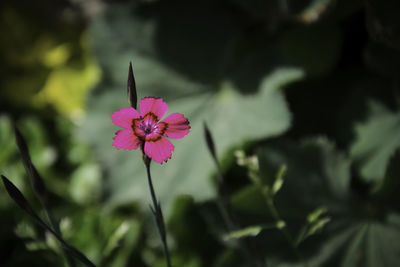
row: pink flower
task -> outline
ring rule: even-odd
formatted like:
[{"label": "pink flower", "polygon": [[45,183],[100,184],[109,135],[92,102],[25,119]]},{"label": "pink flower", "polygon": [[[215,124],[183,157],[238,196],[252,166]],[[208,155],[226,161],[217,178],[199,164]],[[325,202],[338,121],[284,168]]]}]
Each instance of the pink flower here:
[{"label": "pink flower", "polygon": [[166,137],[174,139],[178,139],[182,138],[189,133],[190,126],[188,119],[179,113],[174,113],[168,116],[162,121],[159,120],[164,116],[168,108],[167,104],[160,98],[146,97],[139,102],[139,109],[140,113],[132,107],[125,107],[116,112],[111,115],[112,123],[125,129],[117,131],[112,145],[119,149],[125,149],[129,150],[136,149],[144,145],[144,153],[153,160],[161,164],[171,158],[171,154],[174,149],[173,145]]}]

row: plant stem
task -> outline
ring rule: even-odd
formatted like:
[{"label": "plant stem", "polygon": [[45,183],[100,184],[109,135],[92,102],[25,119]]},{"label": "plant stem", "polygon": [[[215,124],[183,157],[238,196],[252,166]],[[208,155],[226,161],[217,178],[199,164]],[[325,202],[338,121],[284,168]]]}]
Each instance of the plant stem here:
[{"label": "plant stem", "polygon": [[[212,155],[214,162],[216,166],[218,177],[217,201],[218,207],[225,223],[229,231],[233,231],[239,228],[237,223],[231,212],[232,209],[230,203],[228,194],[226,190],[223,173],[219,163],[215,155]],[[260,264],[254,260],[254,258],[251,253],[241,240],[236,241],[236,242],[239,249],[248,262],[249,266],[260,266]]]},{"label": "plant stem", "polygon": [[[280,231],[281,231],[292,248],[297,257],[303,265],[307,267],[308,265],[301,255],[299,251],[295,241],[287,229],[286,224],[284,224],[283,227],[279,227]],[[269,195],[269,194],[264,193],[264,196],[268,207],[272,216],[276,222],[277,226],[279,223],[284,222],[282,219],[275,206],[273,200]]]},{"label": "plant stem", "polygon": [[[51,226],[54,231],[61,237],[62,237],[61,231],[50,209],[47,204],[46,202],[44,205],[46,214],[49,220]],[[66,248],[60,243],[60,245],[63,255],[65,258],[69,267],[75,267],[76,265],[72,257]]]},{"label": "plant stem", "polygon": [[166,233],[166,229],[162,212],[161,207],[159,201],[157,201],[157,199],[153,185],[150,171],[150,167],[151,159],[144,154],[143,153],[143,158],[146,168],[149,187],[153,204],[153,207],[151,207],[152,212],[156,221],[156,223],[160,236],[163,246],[164,253],[168,267],[171,267],[170,255],[167,242]]}]

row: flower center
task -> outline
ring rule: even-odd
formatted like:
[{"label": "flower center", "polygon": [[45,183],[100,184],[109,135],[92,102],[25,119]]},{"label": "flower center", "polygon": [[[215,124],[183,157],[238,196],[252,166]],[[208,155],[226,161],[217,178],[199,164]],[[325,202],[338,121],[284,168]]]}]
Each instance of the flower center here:
[{"label": "flower center", "polygon": [[156,129],[157,131],[158,127],[156,123],[150,121],[142,120],[138,125],[137,127],[144,132],[145,136],[146,135],[153,133]]},{"label": "flower center", "polygon": [[157,117],[150,113],[144,116],[137,119],[134,119],[131,126],[135,136],[136,136],[143,141],[149,142],[154,142],[160,139],[167,128],[167,124],[162,122],[158,122]]}]

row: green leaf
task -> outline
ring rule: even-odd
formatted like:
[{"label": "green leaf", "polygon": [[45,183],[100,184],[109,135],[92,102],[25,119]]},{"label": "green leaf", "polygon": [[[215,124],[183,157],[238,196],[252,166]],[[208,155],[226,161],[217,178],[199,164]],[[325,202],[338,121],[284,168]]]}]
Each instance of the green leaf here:
[{"label": "green leaf", "polygon": [[[187,116],[191,124],[191,133],[181,140],[173,140],[175,147],[171,160],[162,165],[152,164],[152,171],[156,191],[167,213],[173,197],[179,194],[191,194],[197,201],[211,198],[214,194],[214,190],[208,178],[215,170],[203,137],[203,120],[212,131],[219,159],[234,145],[239,145],[244,142],[282,134],[290,125],[290,113],[280,89],[287,84],[302,77],[302,73],[299,69],[282,67],[274,64],[272,69],[259,69],[263,74],[260,84],[255,84],[252,92],[240,90],[224,73],[229,70],[220,71],[224,53],[215,55],[216,51],[229,51],[229,40],[235,36],[231,35],[230,26],[220,32],[223,37],[219,36],[203,50],[204,39],[198,44],[174,34],[165,39],[167,33],[173,25],[179,24],[183,31],[189,31],[184,24],[186,16],[167,17],[171,20],[160,19],[164,24],[150,16],[146,19],[133,16],[125,10],[111,9],[93,25],[90,32],[93,40],[95,53],[104,71],[104,79],[90,99],[89,114],[80,133],[93,145],[103,167],[109,175],[105,185],[108,208],[136,200],[148,206],[149,196],[145,176],[145,169],[139,151],[118,151],[111,146],[113,134],[119,129],[111,123],[110,115],[126,105],[125,92],[120,88],[125,88],[127,61],[132,60],[139,98],[150,95],[161,97],[166,101],[169,107],[168,113],[179,112]],[[215,36],[215,30],[225,26],[206,23],[199,29],[199,36],[205,39]],[[183,49],[182,53],[191,60],[178,56],[175,51],[168,54],[169,49],[158,52],[160,38],[166,41],[168,46],[176,45]],[[269,66],[268,58],[275,57],[276,50],[264,48],[262,52],[271,57],[263,57],[263,62]],[[172,54],[177,56],[177,65],[170,63]],[[175,6],[171,4],[164,12],[172,12]],[[194,75],[192,71],[199,68],[199,76]],[[222,60],[214,64],[214,56]],[[246,69],[243,73],[251,73],[252,69]],[[209,62],[203,61],[210,58]]]},{"label": "green leaf", "polygon": [[344,202],[348,200],[350,190],[349,160],[340,153],[336,151],[334,146],[327,140],[323,138],[309,139],[301,141],[298,145],[293,142],[283,141],[270,144],[258,149],[259,158],[262,178],[266,183],[270,184],[274,182],[273,174],[284,164],[287,166],[287,173],[285,176],[285,185],[281,188],[280,193],[275,196],[275,202],[283,218],[287,215],[298,217],[301,213],[305,217],[316,209],[326,205],[330,209],[331,207],[337,209]]},{"label": "green leaf", "polygon": [[[314,139],[304,140],[299,143],[280,141],[270,143],[259,149],[260,166],[263,175],[267,175],[284,163],[288,168],[284,186],[276,197],[275,202],[278,210],[287,223],[288,229],[293,231],[299,218],[306,218],[312,223],[301,238],[303,240],[308,237],[306,241],[302,242],[300,247],[309,266],[342,266],[346,267],[355,266],[395,266],[400,260],[400,215],[391,209],[388,203],[393,202],[397,193],[396,186],[392,179],[399,178],[398,166],[399,158],[398,154],[392,158],[385,181],[396,188],[388,191],[384,183],[377,198],[375,193],[367,192],[367,196],[362,197],[350,189],[350,160],[336,150],[334,146],[324,138]],[[274,254],[272,258],[277,265],[287,262],[286,257]],[[280,247],[279,240],[271,240],[270,247]],[[329,218],[323,215],[327,208],[329,212]]]},{"label": "green leaf", "polygon": [[312,266],[319,266],[323,265],[332,266],[341,266],[345,267],[358,266],[374,267],[377,266],[388,267],[397,265],[400,259],[399,255],[400,245],[399,241],[400,235],[398,228],[399,224],[393,225],[389,222],[382,222],[364,221],[355,224],[349,225],[344,229],[338,230],[337,233],[327,240],[320,248],[323,252],[313,258],[310,262]]},{"label": "green leaf", "polygon": [[327,212],[327,208],[325,207],[319,207],[307,216],[307,220],[309,223],[313,223],[317,221],[320,217],[323,214]]},{"label": "green leaf", "polygon": [[[332,4],[333,0],[307,0],[308,3],[304,9],[297,15],[299,19],[303,22],[308,23],[312,23],[318,21],[318,20],[324,13],[328,8]],[[288,2],[292,2],[294,1],[290,1]],[[298,2],[300,1],[296,1],[294,2]],[[299,2],[303,2],[305,1],[301,1]]]},{"label": "green leaf", "polygon": [[[224,239],[227,240],[243,238],[243,237],[256,236],[263,230],[263,226],[259,225],[254,225],[256,226],[251,226],[235,231],[232,232],[224,236]],[[276,227],[276,225],[274,225],[270,228],[272,228]]]},{"label": "green leaf", "polygon": [[326,224],[330,222],[331,219],[327,217],[323,217],[325,218],[321,218],[315,221],[308,231],[306,235],[306,236],[310,236],[316,233],[316,232],[321,230]]},{"label": "green leaf", "polygon": [[232,239],[238,239],[246,237],[254,237],[260,234],[261,231],[269,229],[279,229],[285,227],[285,223],[282,221],[278,221],[280,222],[266,225],[257,225],[251,226],[238,230],[231,232],[228,234],[224,236],[224,240],[228,241]]},{"label": "green leaf", "polygon": [[103,252],[105,256],[108,256],[116,247],[117,249],[118,244],[124,237],[129,230],[130,226],[128,222],[123,222],[112,234],[109,238],[109,239],[105,248]]},{"label": "green leaf", "polygon": [[285,165],[282,165],[279,170],[276,176],[275,182],[273,184],[272,189],[272,193],[275,194],[280,190],[284,182],[284,176],[286,172],[287,169]]},{"label": "green leaf", "polygon": [[396,149],[400,148],[400,135],[398,134],[400,131],[400,112],[393,112],[389,110],[381,104],[371,101],[369,104],[369,110],[368,119],[364,122],[358,124],[355,129],[356,130],[357,138],[351,147],[350,154],[353,159],[358,166],[361,176],[365,181],[372,182],[380,182],[384,177],[390,158],[394,153]]},{"label": "green leaf", "polygon": [[87,266],[96,267],[88,258],[75,248],[67,244],[59,234],[58,234],[42,220],[34,210],[26,199],[16,186],[4,176],[1,175],[2,180],[5,187],[9,195],[21,209],[22,209],[29,215],[42,227],[49,232],[62,244],[63,248],[67,249],[74,256],[83,263]]}]

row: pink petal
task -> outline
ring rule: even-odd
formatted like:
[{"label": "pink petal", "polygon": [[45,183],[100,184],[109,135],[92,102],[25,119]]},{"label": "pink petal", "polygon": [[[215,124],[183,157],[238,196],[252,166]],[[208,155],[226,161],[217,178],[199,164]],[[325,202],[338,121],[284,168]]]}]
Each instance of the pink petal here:
[{"label": "pink petal", "polygon": [[168,116],[161,122],[158,124],[166,123],[167,125],[166,130],[163,135],[163,136],[171,138],[178,139],[182,138],[190,132],[190,130],[189,132],[190,127],[188,119],[183,116],[182,114],[178,113],[174,113]]},{"label": "pink petal", "polygon": [[145,142],[144,150],[145,150],[146,155],[150,157],[153,160],[161,164],[163,163],[163,161],[167,162],[167,160],[171,158],[172,151],[174,150],[174,146],[173,145],[170,141],[163,137],[154,142]]},{"label": "pink petal", "polygon": [[166,103],[161,100],[163,99],[159,98],[150,97],[146,97],[141,100],[139,104],[140,114],[143,118],[144,117],[150,112],[155,115],[157,120],[160,120],[164,115],[167,111],[168,107]]},{"label": "pink petal", "polygon": [[131,124],[133,119],[141,118],[140,117],[140,115],[134,108],[130,107],[125,107],[116,112],[114,112],[111,116],[112,122],[117,126],[128,129],[129,128],[131,128]]},{"label": "pink petal", "polygon": [[124,149],[131,150],[139,148],[142,142],[140,139],[135,136],[132,130],[133,129],[124,129],[122,130],[117,130],[116,135],[113,139],[114,141],[112,145],[116,147],[119,151],[119,149]]}]

